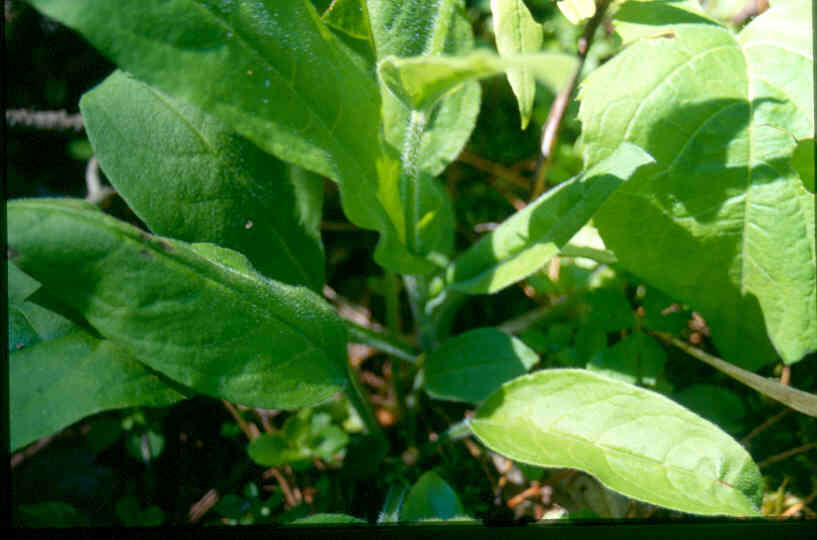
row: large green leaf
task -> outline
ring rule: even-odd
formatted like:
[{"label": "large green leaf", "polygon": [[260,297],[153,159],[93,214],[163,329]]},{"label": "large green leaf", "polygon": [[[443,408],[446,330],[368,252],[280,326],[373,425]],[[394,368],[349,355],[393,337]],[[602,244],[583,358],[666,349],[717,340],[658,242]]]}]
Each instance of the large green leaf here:
[{"label": "large green leaf", "polygon": [[192,242],[211,242],[239,251],[248,257],[258,271],[271,278],[291,284],[304,284],[317,291],[323,286],[324,265],[319,226],[323,187],[321,178],[280,162],[237,134],[220,120],[185,102],[169,97],[119,70],[82,98],[80,105],[87,132],[103,170],[119,193],[154,233]]},{"label": "large green leaf", "polygon": [[531,367],[539,361],[538,355],[520,340],[491,327],[471,330],[445,341],[430,354],[425,364],[425,377],[424,388],[434,398],[476,403],[483,401],[502,384],[529,371]]},{"label": "large green leaf", "polygon": [[789,365],[817,348],[817,280],[814,244],[814,196],[791,166],[797,140],[813,138],[813,62],[809,2],[803,0],[778,1],[737,35],[700,14],[686,2],[630,2],[617,11],[618,28],[625,38],[636,42],[587,78],[583,86],[580,109],[586,166],[597,162],[623,141],[635,142],[651,154],[659,165],[648,174],[635,178],[610,198],[595,220],[607,246],[614,251],[625,269],[703,314],[721,356],[752,371],[780,357]]},{"label": "large green leaf", "polygon": [[523,70],[544,84],[557,91],[562,88],[577,65],[577,59],[572,55],[545,52],[501,57],[483,50],[466,55],[456,56],[439,56],[400,58],[389,56],[379,62],[378,71],[381,80],[396,97],[414,109],[428,110],[448,93],[464,83],[501,74],[509,70]]},{"label": "large green leaf", "polygon": [[421,476],[408,492],[400,510],[400,522],[437,521],[465,518],[465,511],[455,491],[441,478],[433,471],[428,471]]},{"label": "large green leaf", "polygon": [[593,475],[609,488],[633,498],[680,511],[708,515],[758,515],[763,492],[763,481],[758,469],[744,448],[720,429],[662,395],[583,370],[557,369],[534,372],[505,384],[484,403],[470,422],[471,429],[489,448],[514,460],[543,467],[567,467],[583,470]]},{"label": "large green leaf", "polygon": [[9,358],[10,391],[9,396],[11,449],[16,449],[61,429],[89,415],[106,410],[136,406],[160,407],[170,405],[188,397],[184,391],[137,360],[122,347],[109,340],[100,340],[78,329],[73,333],[12,352]]},{"label": "large green leaf", "polygon": [[651,157],[635,145],[623,144],[609,157],[584,173],[547,192],[523,209],[517,212],[459,256],[446,270],[446,284],[454,289],[472,294],[493,293],[532,274],[548,262],[593,215],[607,197],[642,166],[651,162]]},{"label": "large green leaf", "polygon": [[142,362],[196,391],[247,405],[266,408],[294,408],[321,402],[340,390],[347,383],[346,330],[341,320],[321,298],[304,287],[292,287],[262,277],[240,254],[215,246],[192,248],[183,242],[152,236],[74,201],[52,200],[22,200],[8,203],[9,245],[17,254],[12,261],[79,312],[105,337],[122,345]]},{"label": "large green leaf", "polygon": [[89,0],[32,0],[32,4],[46,14],[76,29],[122,68],[173,97],[192,104],[223,120],[239,133],[275,156],[339,181],[344,212],[355,225],[382,233],[374,257],[379,263],[400,273],[426,273],[437,267],[423,257],[409,251],[399,185],[401,165],[398,152],[388,146],[381,132],[381,102],[375,74],[364,68],[320,18],[309,0],[274,2],[262,0],[238,0],[227,3],[216,0],[124,0],[112,3]]},{"label": "large green leaf", "polygon": [[[542,47],[544,38],[544,28],[534,20],[525,4],[522,0],[491,0],[491,7],[497,50],[501,56],[538,52]],[[521,120],[521,129],[525,129],[529,123],[532,112],[536,86],[534,77],[527,68],[510,69],[507,73],[508,80],[519,104]]]}]

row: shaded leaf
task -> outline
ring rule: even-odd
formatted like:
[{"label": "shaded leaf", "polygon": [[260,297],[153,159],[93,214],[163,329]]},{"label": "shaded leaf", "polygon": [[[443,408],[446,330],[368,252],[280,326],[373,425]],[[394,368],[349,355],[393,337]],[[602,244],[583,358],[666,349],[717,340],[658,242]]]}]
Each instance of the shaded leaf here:
[{"label": "shaded leaf", "polygon": [[636,331],[624,338],[612,347],[603,350],[595,355],[587,365],[587,369],[620,381],[632,384],[639,384],[650,387],[655,387],[663,374],[667,357],[663,347],[650,336],[640,331]]},{"label": "shaded leaf", "polygon": [[228,266],[203,258],[183,242],[152,236],[90,208],[78,209],[75,203],[43,199],[9,202],[9,244],[20,254],[13,261],[78,311],[106,338],[116,341],[147,365],[196,391],[247,405],[265,408],[294,408],[322,402],[346,386],[346,328],[324,300],[305,288],[283,285],[238,266]]},{"label": "shaded leaf", "polygon": [[744,448],[717,427],[659,394],[583,370],[557,369],[535,372],[505,384],[484,403],[470,422],[471,429],[489,448],[514,460],[545,467],[576,468],[592,474],[607,487],[633,498],[680,511],[706,515],[758,515],[763,491],[763,480],[756,466]]},{"label": "shaded leaf", "polygon": [[743,398],[735,392],[727,388],[710,384],[695,384],[673,394],[672,398],[679,403],[716,424],[729,433],[737,434],[746,428],[744,422],[746,411]]},{"label": "shaded leaf", "polygon": [[502,384],[530,370],[539,360],[538,356],[520,340],[509,335],[495,328],[481,328],[468,331],[445,341],[436,349],[431,352],[425,364],[425,377],[424,388],[434,398],[475,403],[483,401]]},{"label": "shaded leaf", "polygon": [[319,513],[306,517],[297,519],[291,522],[290,525],[317,525],[315,526],[335,525],[368,524],[365,520],[347,514],[333,513]]},{"label": "shaded leaf", "polygon": [[318,229],[323,191],[322,179],[276,160],[236,133],[220,120],[189,104],[170,97],[118,70],[81,99],[80,106],[87,131],[103,170],[118,192],[153,232],[190,242],[211,242],[240,252],[247,256],[259,272],[271,278],[291,284],[304,284],[317,291],[323,286],[324,266],[322,246]]},{"label": "shaded leaf", "polygon": [[454,289],[472,294],[493,293],[532,274],[549,261],[592,216],[610,194],[614,191],[640,167],[651,162],[650,156],[634,145],[626,144],[617,149],[610,157],[582,174],[552,189],[506,220],[490,233],[484,236],[456,259],[446,270],[446,283]]}]

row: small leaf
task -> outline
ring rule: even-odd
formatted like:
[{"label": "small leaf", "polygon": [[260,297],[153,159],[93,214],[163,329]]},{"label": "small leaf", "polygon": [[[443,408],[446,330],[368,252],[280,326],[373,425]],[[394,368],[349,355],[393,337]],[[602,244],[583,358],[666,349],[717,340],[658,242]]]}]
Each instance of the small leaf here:
[{"label": "small leaf", "polygon": [[595,0],[557,0],[557,6],[566,18],[573,24],[577,24],[583,20],[592,17],[595,13],[596,9]]},{"label": "small leaf", "polygon": [[429,521],[443,521],[464,516],[465,511],[457,495],[452,488],[433,471],[428,471],[422,475],[409,491],[401,508],[400,517],[400,522]]},{"label": "small leaf", "polygon": [[381,80],[395,96],[414,109],[427,110],[446,94],[466,82],[494,76],[510,70],[524,70],[530,73],[533,77],[557,91],[563,86],[578,63],[574,56],[558,53],[537,53],[502,57],[485,52],[475,52],[464,56],[443,56],[400,58],[389,56],[379,62],[378,71]]},{"label": "small leaf", "polygon": [[291,287],[239,269],[206,259],[182,242],[155,237],[94,210],[77,208],[76,203],[41,199],[8,203],[9,243],[20,255],[14,262],[68,304],[80,311],[101,335],[118,343],[142,362],[196,391],[250,406],[265,408],[295,408],[322,402],[345,387],[347,379],[345,326],[324,300],[304,287]]},{"label": "small leaf", "polygon": [[704,515],[758,515],[763,491],[763,481],[758,469],[745,449],[719,428],[659,394],[583,370],[553,369],[522,376],[504,385],[481,406],[470,423],[471,430],[491,449],[513,460],[544,467],[575,468],[592,474],[607,487],[633,498],[675,510]]},{"label": "small leaf", "polygon": [[672,395],[673,399],[679,403],[716,424],[729,433],[738,434],[745,429],[744,421],[746,410],[743,398],[735,392],[727,388],[710,384],[694,384]]},{"label": "small leaf", "polygon": [[517,212],[459,256],[446,270],[446,283],[454,289],[473,294],[493,293],[531,275],[548,262],[593,215],[610,194],[642,166],[652,162],[651,157],[638,147],[629,144],[622,146],[607,160],[547,192],[523,209]]},{"label": "small leaf", "polygon": [[[503,57],[538,52],[543,47],[544,29],[540,24],[536,23],[522,0],[491,0],[491,7],[496,43],[499,54]],[[525,130],[530,120],[533,108],[536,86],[534,76],[525,68],[508,70],[507,74],[508,80],[518,101],[521,119],[521,129]]]},{"label": "small leaf", "polygon": [[539,359],[535,352],[526,346],[522,341],[494,328],[481,328],[466,332],[444,342],[430,354],[425,364],[425,379],[424,388],[434,398],[475,403],[483,401],[503,383],[527,372]]},{"label": "small leaf", "polygon": [[797,172],[804,185],[809,192],[815,193],[815,152],[816,148],[814,138],[799,141],[792,157],[792,166]]},{"label": "small leaf", "polygon": [[313,214],[320,215],[324,180],[315,175],[294,171],[295,167],[280,162],[237,134],[220,120],[189,104],[170,97],[118,70],[81,99],[80,106],[87,131],[103,170],[121,196],[154,233],[190,242],[210,242],[241,252],[249,258],[257,270],[268,277],[293,285],[304,284],[317,291],[323,286],[324,257],[316,220],[309,218]]}]

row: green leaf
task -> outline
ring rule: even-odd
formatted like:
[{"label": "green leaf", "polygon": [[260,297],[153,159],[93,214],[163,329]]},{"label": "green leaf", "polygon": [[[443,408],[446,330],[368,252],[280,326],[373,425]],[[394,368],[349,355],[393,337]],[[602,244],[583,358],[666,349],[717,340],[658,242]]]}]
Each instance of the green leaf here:
[{"label": "green leaf", "polygon": [[592,17],[595,13],[596,9],[595,0],[557,0],[557,6],[565,17],[573,24],[577,24],[583,20]]},{"label": "green leaf", "polygon": [[635,319],[632,309],[626,296],[622,290],[609,287],[601,287],[588,292],[586,296],[588,311],[586,315],[585,323],[588,327],[606,332],[615,332],[632,328],[635,324]]},{"label": "green leaf", "polygon": [[428,471],[422,475],[410,489],[400,511],[400,522],[425,521],[436,521],[447,520],[464,516],[465,511],[457,495],[452,488],[433,471]]},{"label": "green leaf", "polygon": [[701,313],[712,332],[713,341],[723,357],[752,371],[779,358],[790,365],[817,348],[817,275],[814,245],[814,199],[790,164],[798,140],[814,137],[812,36],[808,1],[779,2],[754,20],[738,35],[674,2],[632,2],[620,7],[618,31],[641,38],[584,80],[581,103],[585,165],[596,163],[624,140],[640,145],[657,160],[649,174],[639,175],[611,197],[594,220],[606,245],[617,254],[622,268]]},{"label": "green leaf", "polygon": [[[502,57],[538,52],[543,47],[544,31],[542,26],[535,21],[522,0],[491,0],[494,32],[496,39],[497,50]],[[536,82],[532,73],[526,68],[508,70],[507,77],[519,105],[521,120],[521,129],[525,129],[529,123],[533,109],[536,86]]]},{"label": "green leaf", "polygon": [[268,467],[276,467],[289,464],[297,464],[315,458],[331,461],[337,453],[343,450],[349,442],[349,437],[342,429],[331,423],[331,416],[325,412],[316,412],[311,409],[302,409],[287,419],[281,432],[261,435],[253,440],[248,447],[248,452],[252,460],[260,465]]},{"label": "green leaf", "polygon": [[544,467],[574,468],[588,472],[609,488],[630,497],[667,508],[701,515],[758,515],[763,492],[763,481],[758,469],[744,448],[717,427],[659,394],[583,370],[556,369],[535,372],[505,384],[484,403],[470,422],[471,429],[488,448],[516,461]]},{"label": "green leaf", "polygon": [[[408,57],[464,54],[472,50],[474,41],[471,25],[465,13],[462,0],[368,0],[378,60],[389,56]],[[417,119],[412,120],[411,109],[386,90],[382,89],[383,110],[382,115],[387,140],[392,146],[405,152],[408,143],[419,142],[416,151],[417,168],[433,176],[439,175],[448,164],[458,156],[473,130],[480,107],[480,85],[471,81],[443,97],[422,126],[417,125]]]},{"label": "green leaf", "polygon": [[289,525],[315,525],[319,526],[330,525],[341,525],[364,524],[368,523],[364,520],[347,514],[333,513],[318,513],[310,516],[294,520]]},{"label": "green leaf", "polygon": [[260,273],[288,284],[303,284],[320,291],[324,276],[324,260],[318,225],[323,191],[323,182],[319,177],[302,172],[273,158],[236,133],[220,120],[189,104],[169,97],[118,70],[81,99],[80,106],[87,131],[103,170],[121,196],[154,233],[192,242],[210,242],[239,251],[247,256]]},{"label": "green leaf", "polygon": [[45,14],[79,31],[94,45],[126,71],[178,100],[188,102],[215,116],[267,152],[339,182],[344,213],[355,225],[382,233],[374,257],[378,263],[400,273],[429,273],[437,267],[421,254],[410,251],[406,244],[407,230],[398,187],[401,167],[398,152],[390,147],[382,137],[381,102],[376,79],[324,23],[308,0],[277,2],[246,0],[226,3],[215,0],[123,0],[114,5],[93,0],[35,0],[31,3]]},{"label": "green leaf", "polygon": [[481,328],[469,331],[447,340],[431,353],[425,363],[425,389],[433,398],[476,403],[483,401],[503,383],[529,371],[539,360],[535,352],[525,345],[522,341],[494,328]]},{"label": "green leaf", "polygon": [[355,38],[368,41],[372,41],[372,33],[369,20],[368,8],[364,0],[335,0],[322,15],[322,20],[329,26],[342,31]]},{"label": "green leaf", "polygon": [[393,94],[408,106],[418,110],[428,110],[447,93],[464,83],[501,74],[509,70],[525,70],[542,83],[558,91],[564,86],[570,73],[575,69],[577,62],[575,57],[567,54],[546,52],[502,57],[486,52],[474,52],[464,56],[439,56],[400,58],[389,56],[379,62],[378,71],[381,80]]},{"label": "green leaf", "polygon": [[655,387],[662,376],[667,358],[665,350],[651,336],[637,330],[611,347],[603,350],[595,355],[587,365],[587,369],[618,380],[631,384],[640,384],[651,387]]},{"label": "green leaf", "polygon": [[318,403],[344,388],[347,381],[345,326],[324,300],[304,287],[293,287],[272,281],[239,265],[226,265],[204,258],[183,242],[151,236],[88,207],[80,210],[75,203],[58,200],[27,200],[8,203],[9,243],[19,255],[13,261],[67,303],[81,312],[102,336],[121,344],[140,361],[198,392],[250,406],[265,408],[295,408]]},{"label": "green leaf", "polygon": [[171,405],[187,397],[165,379],[138,361],[122,347],[109,340],[101,340],[79,330],[71,334],[31,346],[11,353],[9,359],[10,392],[9,396],[11,449],[16,449],[62,429],[87,416],[106,410],[136,406],[158,407]]},{"label": "green leaf", "polygon": [[532,274],[549,261],[592,216],[610,194],[614,191],[640,167],[651,162],[650,156],[634,145],[626,144],[617,149],[610,157],[582,174],[548,191],[523,209],[517,212],[459,256],[446,270],[446,282],[451,288],[472,294],[493,293]]}]

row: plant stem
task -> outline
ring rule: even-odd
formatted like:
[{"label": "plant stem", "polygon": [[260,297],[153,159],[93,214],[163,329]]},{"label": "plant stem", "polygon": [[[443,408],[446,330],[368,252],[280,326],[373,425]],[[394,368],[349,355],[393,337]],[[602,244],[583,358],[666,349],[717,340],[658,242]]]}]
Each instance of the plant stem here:
[{"label": "plant stem", "polygon": [[743,369],[707,353],[664,332],[650,331],[651,334],[668,344],[672,345],[686,352],[690,355],[763,394],[799,412],[817,418],[817,395],[793,388]]},{"label": "plant stem", "polygon": [[[386,281],[386,321],[389,332],[393,335],[400,335],[399,295],[399,283],[396,275],[387,269],[384,276]],[[397,408],[398,417],[405,416],[406,408],[403,387],[404,371],[404,367],[402,363],[392,361],[391,376],[391,381]]]},{"label": "plant stem", "polygon": [[405,362],[412,364],[416,364],[416,360],[417,352],[394,337],[365,327],[348,320],[345,320],[349,333],[350,342],[365,344],[380,350]]},{"label": "plant stem", "polygon": [[532,193],[531,200],[535,199],[544,192],[545,184],[545,178],[552,162],[554,149],[558,138],[559,131],[571,98],[579,82],[586,58],[593,41],[597,29],[605,16],[610,0],[598,0],[595,14],[587,23],[583,34],[578,43],[578,52],[579,62],[568,84],[558,95],[551,106],[542,134],[541,149],[536,170],[534,188]]},{"label": "plant stem", "polygon": [[404,282],[409,299],[410,305],[417,329],[421,348],[424,352],[428,352],[437,346],[436,324],[432,317],[430,317],[426,310],[426,305],[428,298],[428,279],[422,276],[415,276],[405,275]]},{"label": "plant stem", "polygon": [[517,334],[526,330],[542,320],[569,307],[577,302],[575,296],[570,296],[564,295],[556,298],[548,305],[536,308],[515,318],[508,320],[497,328],[507,334]]},{"label": "plant stem", "polygon": [[350,382],[350,388],[345,394],[358,414],[362,421],[368,434],[372,435],[383,441],[384,444],[388,445],[385,434],[380,427],[374,415],[360,383],[358,375],[355,369],[351,365],[347,365]]}]

